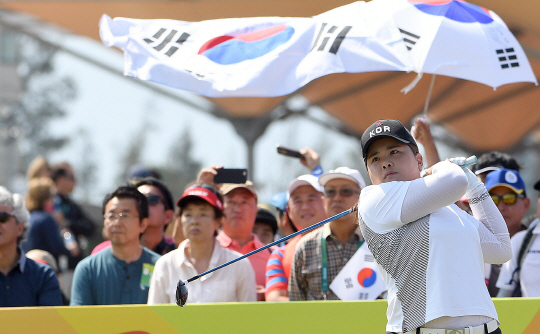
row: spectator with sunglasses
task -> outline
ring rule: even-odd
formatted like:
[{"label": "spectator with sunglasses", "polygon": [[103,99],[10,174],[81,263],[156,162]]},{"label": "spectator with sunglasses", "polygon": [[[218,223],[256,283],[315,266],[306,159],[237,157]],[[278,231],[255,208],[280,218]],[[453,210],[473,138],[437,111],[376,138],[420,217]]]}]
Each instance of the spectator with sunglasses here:
[{"label": "spectator with sunglasses", "polygon": [[[346,215],[327,224],[320,228],[305,235],[298,243],[295,254],[288,286],[290,300],[334,300],[339,299],[329,288],[332,281],[358,249],[364,241],[355,215]],[[325,213],[328,217],[338,214],[355,206],[358,202],[360,191],[365,186],[365,182],[358,170],[345,167],[341,167],[324,174],[319,178],[319,183],[323,188]]]},{"label": "spectator with sunglasses", "polygon": [[505,220],[511,238],[526,227],[522,225],[523,216],[527,213],[530,205],[530,201],[526,195],[525,184],[518,171],[502,168],[487,174],[485,184],[486,188],[491,196]]},{"label": "spectator with sunglasses", "polygon": [[[148,299],[148,304],[174,304],[176,300],[176,289],[179,280],[190,278],[223,264],[238,258],[241,254],[221,246],[216,237],[224,216],[223,198],[211,186],[203,185],[196,185],[187,189],[177,203],[182,231],[187,239],[182,242],[177,249],[165,255],[157,261],[151,281]],[[190,290],[189,299],[191,303],[234,302],[243,302],[256,301],[255,273],[248,259],[242,259],[233,266],[227,266],[190,283]]]},{"label": "spectator with sunglasses", "polygon": [[12,194],[5,187],[0,187],[0,307],[45,306],[62,306],[62,298],[58,280],[54,271],[51,267],[34,261],[26,257],[19,245],[22,239],[30,218],[29,213],[25,206],[24,199],[18,194]]},{"label": "spectator with sunglasses", "polygon": [[[489,187],[491,196],[501,212],[507,223],[510,233],[512,237],[511,242],[513,253],[512,259],[503,265],[500,271],[496,286],[499,288],[498,297],[506,297],[516,296],[517,289],[523,297],[540,297],[540,287],[536,265],[538,261],[535,257],[540,251],[540,244],[530,237],[533,237],[540,232],[537,226],[537,220],[531,223],[530,230],[524,231],[524,227],[521,224],[521,219],[528,209],[531,201],[526,197],[525,185],[518,173],[512,170],[504,169],[500,169],[487,174],[485,187]],[[521,246],[524,242],[528,243],[530,242],[528,251],[519,259]],[[538,182],[535,186],[536,191],[540,189],[540,185]],[[524,241],[526,235],[530,233],[528,241]],[[520,267],[519,276],[516,272],[517,267]]]},{"label": "spectator with sunglasses", "polygon": [[172,194],[166,185],[162,182],[152,177],[146,177],[136,182],[135,185],[140,192],[147,197],[149,208],[149,223],[147,228],[141,237],[140,242],[142,245],[161,255],[163,255],[177,248],[171,239],[164,236],[166,226],[172,221],[174,213],[174,204]]},{"label": "spectator with sunglasses", "polygon": [[[540,238],[536,238],[540,232],[540,195],[537,202],[537,217],[530,225],[527,231],[521,231],[515,234],[511,241],[513,253],[512,259],[503,265],[497,285],[500,288],[498,297],[520,296],[525,297],[540,297]],[[534,189],[540,192],[540,180],[534,184]]]},{"label": "spectator with sunglasses", "polygon": [[[484,175],[485,185],[490,195],[503,217],[507,226],[511,238],[518,232],[527,228],[521,223],[530,206],[530,200],[526,197],[525,184],[518,171],[499,167],[485,167],[476,171],[484,172],[476,176]],[[497,287],[502,265],[498,264],[486,264],[486,282],[490,296],[495,297],[499,294],[499,288]]]}]

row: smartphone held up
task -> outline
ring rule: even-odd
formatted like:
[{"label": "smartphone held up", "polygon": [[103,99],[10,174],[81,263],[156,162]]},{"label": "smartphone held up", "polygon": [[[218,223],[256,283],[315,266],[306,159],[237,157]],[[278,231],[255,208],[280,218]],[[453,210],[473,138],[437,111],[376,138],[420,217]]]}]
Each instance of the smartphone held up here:
[{"label": "smartphone held up", "polygon": [[247,179],[247,175],[248,173],[247,169],[224,168],[216,170],[217,174],[214,177],[214,181],[216,184],[223,183],[237,183],[239,184],[246,183]]},{"label": "smartphone held up", "polygon": [[277,151],[278,153],[286,156],[300,159],[304,159],[304,156],[299,152],[301,151],[291,149],[277,144]]}]

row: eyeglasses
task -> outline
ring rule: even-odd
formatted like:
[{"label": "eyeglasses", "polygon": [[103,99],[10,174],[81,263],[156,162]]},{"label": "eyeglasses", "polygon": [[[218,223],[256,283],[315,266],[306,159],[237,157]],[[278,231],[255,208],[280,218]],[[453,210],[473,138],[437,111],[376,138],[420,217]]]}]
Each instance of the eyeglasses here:
[{"label": "eyeglasses", "polygon": [[504,204],[509,205],[513,205],[515,204],[518,197],[523,198],[523,195],[519,195],[514,193],[508,193],[501,196],[495,195],[494,194],[490,195],[495,205],[498,205],[501,199]]},{"label": "eyeglasses", "polygon": [[15,216],[9,213],[5,212],[0,212],[0,223],[6,223],[9,219],[11,217],[15,217]]},{"label": "eyeglasses", "polygon": [[[341,197],[350,197],[354,195],[355,194],[360,194],[360,191],[350,188],[341,188],[343,189],[339,189],[339,193]],[[337,195],[338,191],[338,190],[334,189],[324,189],[324,195],[328,198],[333,198]]]},{"label": "eyeglasses", "polygon": [[106,222],[110,222],[124,220],[128,219],[132,217],[135,218],[140,216],[128,213],[123,213],[115,214],[111,213],[109,214],[104,215],[104,218]]},{"label": "eyeglasses", "polygon": [[162,202],[165,206],[165,203],[160,195],[154,194],[150,194],[146,196],[148,203],[148,205],[152,206],[156,205],[160,202]]}]

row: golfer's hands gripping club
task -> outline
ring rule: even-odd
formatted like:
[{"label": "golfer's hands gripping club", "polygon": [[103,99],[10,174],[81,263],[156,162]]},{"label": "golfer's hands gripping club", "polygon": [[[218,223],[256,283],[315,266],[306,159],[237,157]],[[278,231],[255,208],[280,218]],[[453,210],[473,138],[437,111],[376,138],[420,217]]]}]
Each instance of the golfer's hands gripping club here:
[{"label": "golfer's hands gripping club", "polygon": [[[478,159],[474,155],[467,158],[463,157],[459,157],[447,159],[450,162],[456,164],[462,168],[466,174],[468,181],[469,185],[467,191],[467,193],[478,185],[478,183],[481,183],[475,175],[467,167],[477,163]],[[424,177],[433,173],[433,166],[426,169],[421,172],[421,176]]]},{"label": "golfer's hands gripping club", "polygon": [[476,164],[478,160],[476,156],[475,157],[474,155],[467,158],[463,157],[450,158],[449,161],[453,163],[458,165],[463,168]]},{"label": "golfer's hands gripping club", "polygon": [[467,166],[473,165],[478,161],[476,156],[472,156],[468,158],[463,157],[453,158],[449,159],[450,162],[457,164],[462,167],[467,177],[468,181],[468,187],[465,196],[470,199],[475,189],[479,187],[483,187],[483,184],[471,170]]}]

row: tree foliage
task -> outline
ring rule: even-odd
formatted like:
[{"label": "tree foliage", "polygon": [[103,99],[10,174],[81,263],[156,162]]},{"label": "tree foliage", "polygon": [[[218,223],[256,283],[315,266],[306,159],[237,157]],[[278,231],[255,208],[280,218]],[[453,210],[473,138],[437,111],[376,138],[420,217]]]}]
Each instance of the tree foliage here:
[{"label": "tree foliage", "polygon": [[48,125],[53,121],[66,116],[65,103],[75,98],[76,94],[76,88],[73,80],[68,77],[59,78],[54,76],[53,60],[58,50],[33,37],[13,30],[1,29],[0,34],[0,42],[3,48],[0,52],[1,65],[7,68],[15,67],[19,73],[18,83],[13,83],[20,86],[19,96],[11,101],[2,105],[0,116],[0,125],[2,136],[5,142],[16,141],[20,152],[21,161],[18,168],[20,173],[24,173],[27,165],[35,156],[40,155],[46,156],[67,144],[69,140],[66,136],[50,133]]}]

